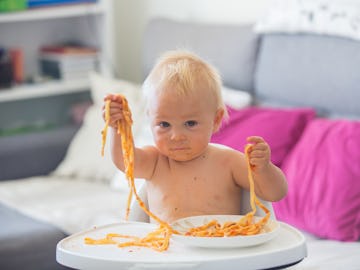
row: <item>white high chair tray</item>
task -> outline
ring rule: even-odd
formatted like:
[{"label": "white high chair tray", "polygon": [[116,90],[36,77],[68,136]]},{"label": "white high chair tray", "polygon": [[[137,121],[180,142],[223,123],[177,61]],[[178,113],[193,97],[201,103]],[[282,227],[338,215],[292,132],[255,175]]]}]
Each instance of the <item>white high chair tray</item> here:
[{"label": "white high chair tray", "polygon": [[239,265],[243,269],[261,269],[285,267],[299,262],[307,255],[305,238],[298,230],[287,224],[280,222],[280,228],[278,234],[272,239],[260,245],[240,248],[200,248],[184,246],[183,244],[171,240],[168,250],[161,252],[155,251],[151,249],[142,247],[132,247],[120,248],[115,245],[88,245],[84,243],[84,238],[89,237],[97,239],[102,238],[109,233],[118,233],[131,235],[144,236],[158,226],[154,224],[135,222],[126,222],[102,226],[86,231],[75,234],[63,239],[57,244],[56,257],[57,261],[61,264],[72,268],[81,269],[129,269],[133,270],[148,269],[202,269],[206,270],[217,269],[239,269]]}]

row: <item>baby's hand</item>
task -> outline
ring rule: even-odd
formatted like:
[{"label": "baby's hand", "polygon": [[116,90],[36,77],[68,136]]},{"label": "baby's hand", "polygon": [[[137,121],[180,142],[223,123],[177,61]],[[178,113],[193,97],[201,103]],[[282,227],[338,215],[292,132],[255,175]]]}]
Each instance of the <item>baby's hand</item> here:
[{"label": "baby's hand", "polygon": [[253,145],[252,146],[249,151],[249,160],[251,165],[257,170],[261,170],[267,167],[270,163],[270,161],[271,151],[269,146],[263,138],[258,136],[251,136],[247,138],[247,142],[248,142]]},{"label": "baby's hand", "polygon": [[105,96],[104,100],[104,104],[102,108],[102,116],[105,122],[106,120],[106,115],[105,117],[106,111],[106,102],[110,100],[110,113],[109,126],[114,127],[112,128],[117,128],[117,122],[123,120],[124,118],[123,114],[123,110],[122,97],[118,95],[110,94],[109,94]]}]

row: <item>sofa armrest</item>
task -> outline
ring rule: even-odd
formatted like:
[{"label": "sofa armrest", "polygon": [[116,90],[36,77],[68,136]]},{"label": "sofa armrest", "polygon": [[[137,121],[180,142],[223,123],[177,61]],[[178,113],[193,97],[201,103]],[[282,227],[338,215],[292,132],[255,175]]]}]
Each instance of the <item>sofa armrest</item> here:
[{"label": "sofa armrest", "polygon": [[65,156],[68,147],[73,137],[79,128],[78,126],[67,126],[54,130],[4,137],[0,138],[0,180],[8,180],[48,174],[55,169]]}]

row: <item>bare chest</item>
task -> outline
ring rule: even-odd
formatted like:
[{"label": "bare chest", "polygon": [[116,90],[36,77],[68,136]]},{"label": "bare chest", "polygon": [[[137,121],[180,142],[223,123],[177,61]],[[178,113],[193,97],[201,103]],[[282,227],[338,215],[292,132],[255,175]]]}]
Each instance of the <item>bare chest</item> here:
[{"label": "bare chest", "polygon": [[233,186],[234,184],[230,171],[224,166],[210,162],[194,162],[193,164],[179,165],[175,164],[168,167],[166,166],[161,166],[152,180],[155,184],[163,187],[165,191],[167,189],[176,191],[178,193],[184,193],[188,192],[190,193],[197,192],[202,190],[210,193],[220,187]]},{"label": "bare chest", "polygon": [[168,168],[164,167],[159,169],[153,179],[148,183],[149,190],[149,202],[152,207],[158,210],[158,214],[163,213],[165,219],[170,220],[185,216],[220,213],[236,212],[239,205],[240,193],[240,189],[235,183],[232,178],[231,172],[225,166],[196,163],[194,166],[177,166]]}]

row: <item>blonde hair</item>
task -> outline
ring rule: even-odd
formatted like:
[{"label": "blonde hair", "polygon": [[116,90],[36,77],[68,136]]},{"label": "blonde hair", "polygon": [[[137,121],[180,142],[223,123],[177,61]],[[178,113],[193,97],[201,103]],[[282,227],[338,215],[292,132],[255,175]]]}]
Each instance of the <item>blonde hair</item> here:
[{"label": "blonde hair", "polygon": [[172,50],[164,53],[158,60],[144,82],[143,87],[143,92],[147,101],[150,96],[170,89],[173,90],[175,95],[184,96],[190,95],[199,88],[199,83],[213,96],[217,107],[216,109],[223,109],[225,118],[227,118],[227,111],[222,96],[222,81],[219,72],[212,66],[195,54],[185,50]]}]

